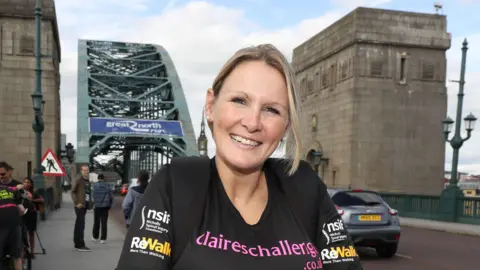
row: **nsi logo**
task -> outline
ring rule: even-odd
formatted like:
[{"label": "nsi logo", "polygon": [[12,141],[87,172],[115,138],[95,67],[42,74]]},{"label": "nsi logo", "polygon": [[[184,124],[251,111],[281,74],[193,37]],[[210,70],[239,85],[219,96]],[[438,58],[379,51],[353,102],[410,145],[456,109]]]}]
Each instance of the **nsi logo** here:
[{"label": "nsi logo", "polygon": [[156,211],[151,209],[146,212],[146,207],[145,205],[142,209],[141,215],[142,219],[142,224],[140,228],[141,229],[150,222],[151,224],[151,220],[155,220],[159,222],[161,222],[165,224],[169,224],[170,220],[170,214],[167,213],[169,212],[163,211],[165,212]]},{"label": "nsi logo", "polygon": [[338,219],[334,222],[328,223],[326,226],[329,233],[336,232],[342,230],[344,230],[344,225],[342,220],[341,219]]}]

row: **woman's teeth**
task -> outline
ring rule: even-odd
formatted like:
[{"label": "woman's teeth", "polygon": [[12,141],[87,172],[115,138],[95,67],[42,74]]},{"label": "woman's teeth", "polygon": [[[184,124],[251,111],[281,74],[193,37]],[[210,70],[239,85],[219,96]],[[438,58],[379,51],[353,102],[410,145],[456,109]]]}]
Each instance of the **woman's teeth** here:
[{"label": "woman's teeth", "polygon": [[260,145],[260,143],[255,141],[250,140],[236,135],[231,135],[232,140],[238,142],[239,142],[246,145],[252,146],[256,146]]}]

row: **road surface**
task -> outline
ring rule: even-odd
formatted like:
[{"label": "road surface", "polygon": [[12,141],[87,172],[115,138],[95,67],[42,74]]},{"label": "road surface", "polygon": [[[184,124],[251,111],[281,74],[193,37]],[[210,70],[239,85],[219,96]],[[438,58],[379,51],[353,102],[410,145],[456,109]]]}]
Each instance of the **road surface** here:
[{"label": "road surface", "polygon": [[[480,269],[480,237],[465,236],[448,233],[416,228],[403,227],[398,252],[392,259],[385,259],[377,257],[373,249],[358,248],[357,250],[360,255],[365,270],[427,270],[431,269],[440,270],[476,270]],[[112,217],[116,219],[119,224],[124,224],[123,215],[121,209],[121,204],[124,198],[119,196],[114,199],[114,204],[112,208]]]}]

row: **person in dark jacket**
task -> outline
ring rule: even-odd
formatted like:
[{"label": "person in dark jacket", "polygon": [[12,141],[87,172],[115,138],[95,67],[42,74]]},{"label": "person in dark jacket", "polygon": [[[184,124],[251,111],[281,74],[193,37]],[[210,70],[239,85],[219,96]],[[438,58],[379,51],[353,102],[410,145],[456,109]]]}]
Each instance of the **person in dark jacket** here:
[{"label": "person in dark jacket", "polygon": [[[327,187],[310,165],[304,160],[306,147],[302,146],[301,136],[302,132],[299,116],[300,103],[295,74],[285,56],[274,45],[265,44],[238,50],[226,63],[215,79],[211,88],[206,91],[205,115],[216,146],[215,156],[201,166],[211,169],[208,176],[191,174],[179,171],[195,167],[201,157],[191,157],[180,167],[174,166],[175,158],[161,168],[152,179],[131,222],[117,266],[117,270],[177,270],[198,269],[261,270],[265,269],[288,270],[294,269],[361,270],[362,266],[350,235],[327,191]],[[271,156],[284,138],[288,138],[289,147],[286,157],[274,163]],[[187,187],[199,182],[205,184],[204,188],[197,187],[198,194]],[[189,232],[182,232],[189,221],[195,222]],[[206,195],[206,201],[198,206],[196,198]],[[311,194],[311,200],[305,201],[301,196]],[[188,215],[200,217],[194,220],[188,220]]]},{"label": "person in dark jacket", "polygon": [[129,189],[123,202],[122,206],[127,228],[129,227],[132,219],[137,209],[141,199],[148,185],[150,177],[148,171],[143,170],[139,172],[137,180],[137,185],[129,188]]},{"label": "person in dark jacket", "polygon": [[109,211],[111,209],[113,201],[113,192],[110,186],[104,182],[105,178],[103,174],[99,174],[97,178],[98,180],[93,186],[94,213],[94,223],[92,233],[92,239],[95,243],[99,238],[100,226],[101,228],[101,235],[100,239],[102,244],[105,244],[107,239],[107,227]]},{"label": "person in dark jacket", "polygon": [[91,208],[92,203],[91,192],[91,184],[89,178],[89,167],[86,163],[80,166],[80,170],[81,174],[75,181],[72,185],[71,194],[72,200],[74,204],[74,208],[76,217],[74,228],[74,235],[73,239],[76,250],[82,252],[91,252],[90,248],[88,248],[85,244],[84,238],[85,220],[87,210]]}]

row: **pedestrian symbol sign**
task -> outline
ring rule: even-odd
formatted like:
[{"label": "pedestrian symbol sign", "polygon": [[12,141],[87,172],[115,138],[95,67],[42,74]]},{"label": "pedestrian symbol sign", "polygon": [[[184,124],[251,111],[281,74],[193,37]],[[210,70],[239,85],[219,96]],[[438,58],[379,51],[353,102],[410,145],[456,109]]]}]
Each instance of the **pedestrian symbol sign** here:
[{"label": "pedestrian symbol sign", "polygon": [[51,149],[48,149],[46,153],[44,155],[42,159],[41,163],[43,170],[43,175],[46,176],[66,176],[66,173],[63,167]]}]

